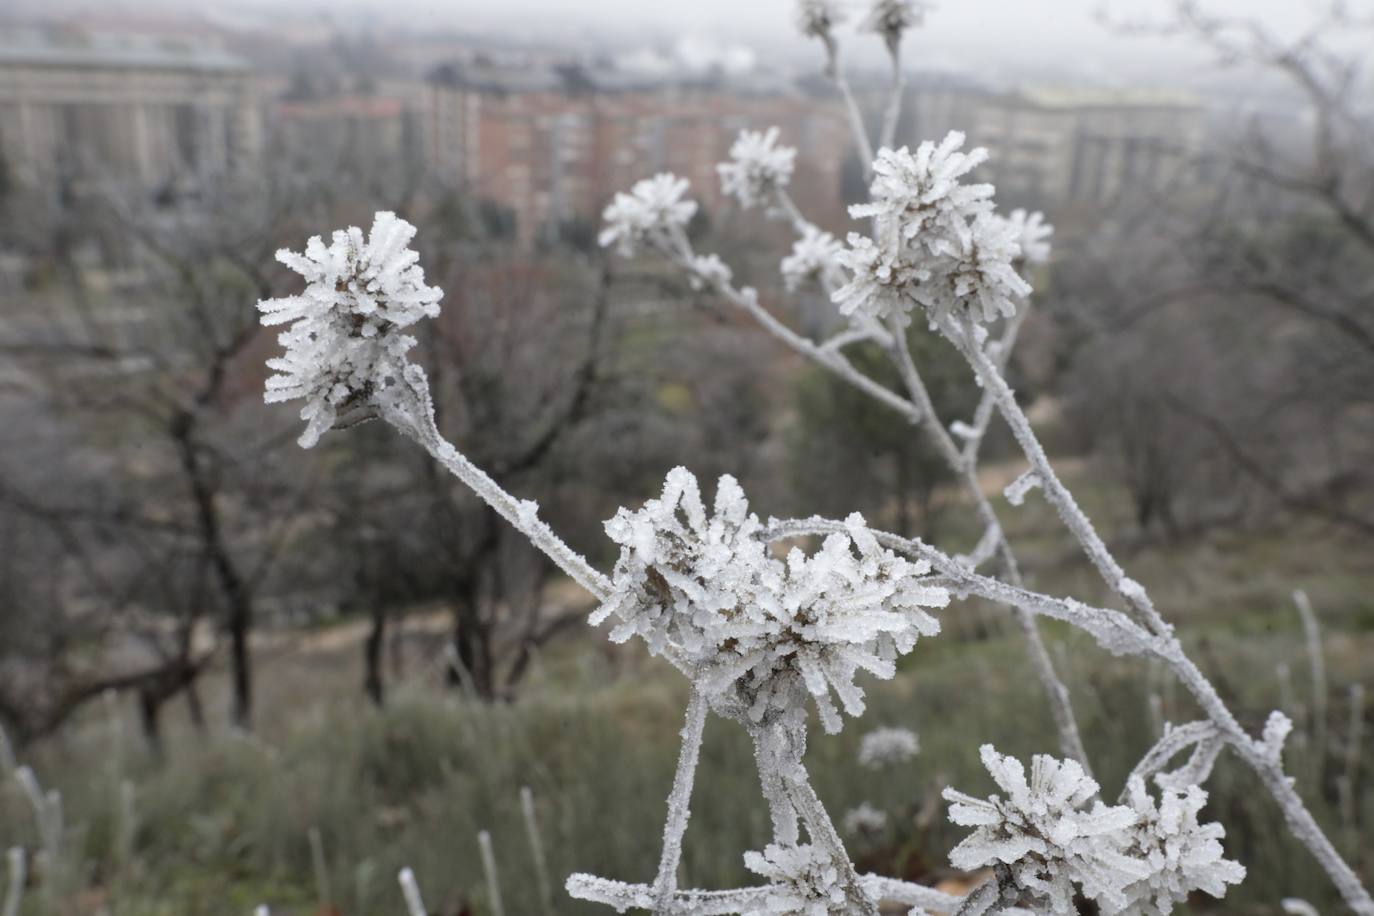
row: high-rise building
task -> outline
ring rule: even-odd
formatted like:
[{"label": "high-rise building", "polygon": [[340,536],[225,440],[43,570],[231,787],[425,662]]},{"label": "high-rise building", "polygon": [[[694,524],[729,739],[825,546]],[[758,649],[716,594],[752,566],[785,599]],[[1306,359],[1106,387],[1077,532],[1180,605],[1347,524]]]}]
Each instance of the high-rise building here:
[{"label": "high-rise building", "polygon": [[722,205],[716,167],[741,129],[780,128],[780,142],[800,148],[793,191],[803,209],[831,215],[840,209],[840,173],[851,142],[838,105],[794,91],[753,93],[712,85],[637,81],[614,71],[590,72],[578,67],[470,66],[438,68],[432,76],[422,112],[427,163],[434,174],[513,211],[521,237],[529,241],[551,227],[574,220],[595,221],[614,193],[658,172],[671,171],[692,181],[692,194],[709,213]]},{"label": "high-rise building", "polygon": [[63,27],[13,29],[0,33],[0,154],[11,178],[44,186],[62,181],[115,181],[150,188],[194,182],[209,175],[241,173],[255,167],[262,145],[261,116],[252,75],[241,59],[183,38],[128,35]]}]

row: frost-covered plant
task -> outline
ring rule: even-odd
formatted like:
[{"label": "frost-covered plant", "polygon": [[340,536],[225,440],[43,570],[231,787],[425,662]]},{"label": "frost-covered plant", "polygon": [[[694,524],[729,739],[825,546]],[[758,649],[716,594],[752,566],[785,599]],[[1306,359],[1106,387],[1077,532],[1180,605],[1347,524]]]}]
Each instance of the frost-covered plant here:
[{"label": "frost-covered plant", "polygon": [[907,763],[919,753],[920,746],[918,736],[910,730],[898,727],[885,727],[872,730],[865,734],[861,740],[858,755],[858,761],[862,766],[872,769],[878,769]]},{"label": "frost-covered plant", "polygon": [[787,186],[793,173],[796,148],[776,145],[779,132],[778,127],[770,127],[766,132],[743,130],[729,150],[730,160],[717,165],[723,194],[735,197],[743,208],[748,209],[763,203],[778,190]]},{"label": "frost-covered plant", "polygon": [[[794,331],[762,304],[757,290],[734,287],[729,266],[716,255],[695,253],[684,229],[696,210],[684,180],[665,174],[641,182],[606,208],[601,242],[629,256],[647,244],[808,360],[892,409],[932,443],[964,486],[984,532],[970,555],[951,556],[925,543],[870,529],[860,517],[758,522],[733,479],[723,478],[709,515],[690,473],[673,471],[661,496],[606,523],[621,552],[612,578],[597,571],[539,519],[537,505],[508,494],[438,433],[423,370],[403,362],[398,375],[382,360],[339,387],[334,423],[343,426],[360,403],[416,441],[600,602],[594,620],[614,619],[613,639],[640,637],[688,678],[691,688],[656,878],[638,885],[573,874],[565,885],[572,896],[613,906],[685,914],[807,912],[877,914],[878,901],[975,916],[1025,901],[1061,913],[1076,887],[1110,912],[1160,911],[1193,887],[1220,893],[1241,874],[1220,854],[1218,828],[1196,822],[1204,783],[1223,748],[1253,770],[1279,804],[1293,833],[1316,857],[1353,911],[1374,916],[1374,901],[1311,815],[1282,768],[1286,717],[1271,717],[1261,736],[1249,734],[1198,670],[1142,585],[1129,578],[1053,468],[1004,375],[1030,289],[1016,269],[1046,259],[1048,229],[1037,215],[996,216],[990,187],[964,181],[985,154],[962,151],[963,135],[892,151],[902,78],[896,44],[889,43],[894,75],[878,158],[838,64],[832,4],[803,0],[798,11],[803,30],[825,43],[827,68],[845,100],[862,162],[871,163],[872,199],[853,214],[873,221],[870,236],[855,235],[841,252],[800,213],[779,180],[762,181],[750,189],[770,193],[805,243],[780,265],[790,288],[818,278],[851,326],[819,343]],[[842,724],[832,694],[851,717],[863,713],[859,671],[891,677],[896,657],[939,629],[927,610],[947,601],[945,589],[1005,605],[1021,623],[1033,668],[1047,693],[1065,760],[1037,757],[1028,780],[1020,764],[985,747],[984,760],[1005,795],[982,800],[952,792],[951,819],[975,829],[952,855],[963,867],[993,866],[993,877],[962,898],[896,879],[858,874],[804,764],[808,700],[830,731]],[[1127,804],[1106,805],[1097,795],[1069,699],[1035,627],[1040,615],[1080,628],[1113,654],[1143,656],[1173,673],[1204,712],[1202,721],[1165,729],[1134,770]],[[678,874],[705,721],[711,713],[741,725],[750,736],[773,827],[772,843],[748,861],[770,884],[720,891],[678,889]],[[980,447],[994,413],[1002,417],[1031,467],[1008,492],[1017,502],[1033,485],[1050,505],[1123,608],[1099,607],[1026,589],[1010,543],[976,473]],[[968,363],[983,393],[971,422],[945,423],[936,413],[903,330],[916,307]],[[843,349],[862,340],[883,348],[899,374],[898,391],[856,369]],[[299,347],[295,376],[304,380],[327,376],[336,347]],[[812,535],[824,539],[818,549],[774,556],[772,543]],[[1163,773],[1171,757],[1192,749],[1184,765]],[[329,425],[328,415],[310,415],[314,435]],[[1150,776],[1161,790],[1157,801],[1142,791]],[[977,571],[995,561],[996,578]]]},{"label": "frost-covered plant", "polygon": [[846,813],[841,821],[845,833],[852,835],[856,834],[879,833],[886,828],[888,821],[888,815],[868,802],[862,802],[857,806]]},{"label": "frost-covered plant", "polygon": [[976,829],[949,854],[952,865],[969,871],[1001,863],[1009,867],[1015,887],[1050,914],[1075,914],[1073,899],[1075,885],[1112,912],[1122,910],[1128,901],[1124,888],[1149,877],[1145,864],[1126,853],[1127,830],[1135,824],[1139,816],[1128,806],[1107,806],[1098,797],[1099,786],[1076,761],[1060,761],[1047,755],[1034,756],[1029,780],[1019,760],[998,754],[991,745],[984,745],[979,753],[994,781],[1006,794],[979,799],[948,788],[943,795],[950,803],[949,817],[954,823]]},{"label": "frost-covered plant", "polygon": [[1051,245],[1048,239],[1053,234],[1054,228],[1044,220],[1044,216],[1040,211],[1029,212],[1024,209],[1019,208],[1012,211],[1006,218],[1012,229],[1016,243],[1020,251],[1020,260],[1025,263],[1035,265],[1047,263],[1051,252]]},{"label": "frost-covered plant", "polygon": [[634,512],[623,509],[605,525],[608,536],[622,548],[613,576],[611,595],[592,616],[593,625],[616,616],[610,639],[619,642],[641,636],[653,654],[668,653],[685,663],[709,696],[725,695],[747,707],[752,721],[798,716],[809,695],[827,731],[839,731],[842,722],[831,696],[832,689],[846,712],[857,717],[864,711],[863,692],[853,681],[860,669],[885,678],[895,674],[895,659],[913,648],[919,636],[935,636],[940,625],[925,609],[945,606],[949,597],[943,589],[923,584],[930,565],[910,562],[879,546],[857,513],[846,520],[847,532],[828,536],[817,553],[809,556],[795,547],[784,561],[774,557],[759,536],[762,526],[733,477],[719,479],[712,513],[706,513],[695,477],[681,467],[669,472],[662,495]]},{"label": "frost-covered plant", "polygon": [[1175,904],[1184,902],[1193,890],[1201,890],[1217,898],[1224,897],[1228,884],[1239,884],[1245,876],[1245,868],[1234,861],[1224,858],[1221,840],[1225,834],[1224,827],[1215,823],[1199,824],[1198,816],[1209,795],[1200,787],[1191,785],[1182,790],[1163,788],[1158,802],[1148,791],[1142,778],[1135,776],[1128,782],[1126,800],[1138,817],[1128,834],[1127,849],[1131,855],[1141,858],[1149,867],[1148,875],[1123,889],[1128,902],[1122,913],[1171,913]]},{"label": "frost-covered plant", "polygon": [[775,887],[768,892],[762,906],[748,911],[746,916],[823,916],[847,911],[845,891],[840,881],[840,872],[830,855],[813,845],[783,846],[770,843],[763,852],[749,851],[744,856],[745,865],[751,871],[775,883]]},{"label": "frost-covered plant", "polygon": [[614,244],[622,256],[631,257],[640,245],[648,241],[659,239],[674,228],[685,227],[696,213],[697,205],[694,201],[681,199],[689,186],[687,180],[669,173],[661,173],[636,183],[629,193],[617,193],[613,201],[602,213],[606,226],[598,237],[602,247]]},{"label": "frost-covered plant", "polygon": [[1104,914],[1168,914],[1195,889],[1222,898],[1228,884],[1240,883],[1246,870],[1222,855],[1222,826],[1197,822],[1208,794],[1194,784],[1182,789],[1162,788],[1158,803],[1137,774],[1128,781],[1126,804],[1109,806],[1098,798],[1099,787],[1075,761],[1061,761],[1045,755],[1034,756],[1029,780],[1020,762],[985,745],[980,752],[985,766],[1005,795],[981,799],[947,788],[951,821],[976,829],[951,852],[951,863],[963,869],[1005,865],[1013,889],[1050,914],[1076,914],[1073,897],[1076,888],[1096,902]]},{"label": "frost-covered plant", "polygon": [[834,28],[844,21],[844,10],[836,0],[798,0],[796,11],[796,23],[799,30],[806,36],[820,38],[828,37]]},{"label": "frost-covered plant", "polygon": [[900,43],[903,33],[920,25],[928,5],[920,0],[873,0],[871,5],[862,23],[862,30],[876,34],[882,37],[889,50],[894,52]]},{"label": "frost-covered plant", "polygon": [[264,325],[291,324],[278,338],[286,353],[267,362],[278,373],[267,380],[267,402],[304,399],[300,417],[308,424],[298,443],[307,449],[339,421],[384,399],[401,378],[416,340],[402,331],[424,317],[436,317],[442,290],[425,285],[417,253],[407,248],[416,228],[388,212],[378,212],[366,238],[357,226],[334,233],[328,245],[318,236],[311,238],[302,254],[282,248],[276,258],[306,279],[303,294],[259,301]]},{"label": "frost-covered plant", "polygon": [[795,291],[808,282],[818,282],[827,287],[834,281],[839,264],[838,256],[845,248],[831,233],[825,232],[808,223],[793,245],[791,253],[780,262],[780,270],[788,291]]}]

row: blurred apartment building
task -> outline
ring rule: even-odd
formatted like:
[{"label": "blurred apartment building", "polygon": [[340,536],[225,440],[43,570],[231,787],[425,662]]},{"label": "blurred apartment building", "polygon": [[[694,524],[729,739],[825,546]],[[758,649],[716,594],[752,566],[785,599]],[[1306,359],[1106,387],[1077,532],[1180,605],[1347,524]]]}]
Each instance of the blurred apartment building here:
[{"label": "blurred apartment building", "polygon": [[113,181],[148,188],[188,185],[207,175],[247,173],[256,167],[262,144],[261,113],[252,75],[242,60],[215,48],[180,37],[132,35],[54,26],[43,28],[13,28],[0,33],[0,150],[7,176],[47,189],[71,182]]},{"label": "blurred apartment building", "polygon": [[[913,146],[925,139],[939,140],[951,129],[966,132],[969,146],[986,146],[992,156],[979,174],[997,185],[1001,200],[1037,206],[1064,206],[1107,203],[1126,193],[1159,193],[1200,180],[1192,158],[1206,143],[1208,113],[1201,99],[1187,92],[1133,89],[1039,88],[993,91],[966,80],[925,74],[910,81],[904,98],[903,141]],[[862,97],[867,116],[875,118],[886,97],[881,88],[867,88]]]},{"label": "blurred apartment building", "polygon": [[799,204],[808,213],[833,214],[841,210],[841,172],[851,144],[842,112],[834,101],[807,95],[789,86],[752,87],[638,77],[614,70],[596,71],[577,66],[529,65],[477,61],[437,68],[430,76],[421,114],[427,164],[435,175],[513,211],[520,236],[528,242],[551,228],[581,220],[594,225],[614,193],[660,171],[671,171],[692,181],[692,194],[710,214],[723,206],[716,169],[740,130],[779,126],[782,142],[800,148],[793,188]]}]

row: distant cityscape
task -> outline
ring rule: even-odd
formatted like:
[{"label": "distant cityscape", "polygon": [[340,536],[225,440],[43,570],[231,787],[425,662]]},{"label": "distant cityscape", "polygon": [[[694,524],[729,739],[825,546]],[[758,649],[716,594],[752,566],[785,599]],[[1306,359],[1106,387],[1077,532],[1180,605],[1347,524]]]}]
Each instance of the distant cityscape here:
[{"label": "distant cityscape", "polygon": [[[192,20],[158,18],[116,26],[90,18],[0,27],[0,160],[7,182],[68,194],[96,181],[153,192],[188,188],[220,176],[252,177],[272,158],[342,157],[363,172],[423,168],[428,177],[509,213],[519,238],[528,244],[570,222],[593,223],[614,192],[660,170],[689,177],[708,215],[723,207],[714,170],[740,129],[779,126],[784,141],[802,150],[794,189],[808,213],[840,213],[858,175],[838,94],[818,73],[733,68],[729,57],[692,69],[663,58],[589,59],[583,54],[504,43],[374,38],[362,48],[343,47],[327,30],[255,36]],[[908,73],[902,143],[914,144],[959,128],[994,154],[984,173],[999,185],[1001,199],[1042,208],[1102,203],[1125,191],[1154,193],[1201,180],[1192,155],[1208,144],[1209,116],[1205,99],[1187,92],[1074,86],[991,86],[945,73]],[[854,88],[866,115],[876,120],[886,100],[886,81],[876,74],[857,73]]]}]

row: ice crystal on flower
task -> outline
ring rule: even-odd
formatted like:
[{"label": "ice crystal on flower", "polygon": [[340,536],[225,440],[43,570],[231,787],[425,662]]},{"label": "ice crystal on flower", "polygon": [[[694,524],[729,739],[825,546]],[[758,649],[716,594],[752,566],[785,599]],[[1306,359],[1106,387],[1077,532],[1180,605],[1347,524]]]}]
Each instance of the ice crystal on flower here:
[{"label": "ice crystal on flower", "polygon": [[638,245],[646,240],[686,225],[696,213],[697,205],[694,201],[681,199],[689,187],[688,181],[670,173],[661,173],[636,183],[629,193],[619,192],[603,212],[603,219],[607,225],[598,236],[599,243],[604,247],[614,244],[621,256],[632,257]]},{"label": "ice crystal on flower", "polygon": [[1012,266],[1020,253],[1013,224],[990,213],[980,213],[969,226],[967,240],[947,238],[938,241],[931,280],[916,288],[913,295],[933,316],[962,315],[987,321],[1017,313],[1016,300],[1030,293],[1031,287]]},{"label": "ice crystal on flower", "polygon": [[860,670],[888,679],[895,673],[895,659],[913,648],[919,636],[937,634],[940,625],[924,609],[947,604],[947,592],[923,583],[928,564],[910,561],[882,548],[857,514],[849,516],[846,532],[830,535],[814,555],[794,548],[783,561],[772,555],[759,536],[761,525],[733,477],[721,477],[711,514],[704,508],[696,479],[680,467],[669,474],[661,496],[634,512],[623,509],[605,525],[608,534],[622,549],[614,572],[612,592],[591,619],[595,625],[614,615],[619,621],[610,634],[614,642],[641,636],[655,654],[666,652],[691,667],[700,688],[714,696],[726,695],[745,706],[754,722],[803,719],[809,697],[828,731],[839,731],[842,722],[831,693],[847,713],[856,717],[864,712],[863,691],[853,681]]},{"label": "ice crystal on flower", "polygon": [[1020,260],[1028,264],[1042,264],[1048,262],[1051,251],[1051,243],[1047,241],[1054,231],[1053,226],[1046,222],[1042,213],[1038,211],[1030,212],[1019,208],[1014,210],[1005,218],[1014,231],[1014,236],[1020,250]]},{"label": "ice crystal on flower", "polygon": [[834,275],[839,263],[838,257],[844,246],[831,234],[809,224],[804,227],[802,235],[794,242],[791,254],[781,260],[780,268],[787,290],[794,291],[807,282],[816,281],[825,282]]},{"label": "ice crystal on flower", "polygon": [[849,280],[833,292],[831,298],[838,306],[841,313],[848,316],[867,316],[879,321],[893,315],[903,324],[909,323],[909,313],[918,303],[917,292],[923,282],[930,278],[930,272],[911,261],[887,255],[871,239],[851,232],[848,238],[849,247],[837,253],[837,261],[850,272]]},{"label": "ice crystal on flower", "polygon": [[751,851],[745,853],[745,864],[748,869],[774,883],[778,888],[768,895],[763,908],[750,911],[743,916],[827,916],[848,911],[840,869],[822,849],[812,845],[784,846],[770,843],[762,853]]},{"label": "ice crystal on flower", "polygon": [[1142,859],[1149,867],[1148,875],[1125,888],[1128,903],[1119,910],[1107,909],[1107,913],[1146,914],[1168,914],[1194,890],[1201,890],[1219,899],[1224,896],[1228,885],[1241,883],[1246,869],[1236,862],[1224,858],[1220,840],[1225,836],[1224,827],[1215,823],[1200,824],[1197,817],[1209,796],[1198,785],[1179,790],[1163,789],[1157,803],[1140,777],[1133,777],[1127,787],[1127,798],[1138,819],[1130,831],[1129,853]]},{"label": "ice crystal on flower", "polygon": [[437,316],[442,290],[425,285],[417,253],[408,248],[416,227],[388,212],[378,212],[367,236],[357,227],[335,232],[327,245],[318,235],[309,240],[303,254],[281,249],[276,258],[307,280],[303,294],[259,301],[263,325],[291,324],[278,338],[286,353],[267,362],[276,373],[267,380],[265,398],[269,402],[304,399],[301,417],[308,424],[298,443],[309,448],[345,414],[379,399],[400,380],[408,363],[406,354],[417,341],[400,332],[422,318]]},{"label": "ice crystal on flower", "polygon": [[795,148],[775,145],[779,132],[778,127],[771,127],[765,132],[743,130],[730,149],[730,161],[718,164],[716,168],[720,176],[722,192],[737,199],[743,208],[749,209],[765,201],[770,194],[788,184],[794,168]]},{"label": "ice crystal on flower", "polygon": [[886,813],[867,802],[863,802],[846,813],[842,820],[842,827],[845,833],[853,835],[879,833],[885,829],[889,818]]},{"label": "ice crystal on flower", "polygon": [[984,765],[1006,795],[979,799],[951,789],[944,790],[951,822],[976,829],[949,854],[952,865],[968,871],[1004,862],[1009,868],[1018,888],[1051,914],[1074,914],[1074,884],[1108,910],[1118,911],[1129,903],[1126,888],[1149,877],[1149,865],[1129,854],[1130,831],[1140,816],[1129,806],[1107,806],[1097,797],[1098,785],[1075,760],[1061,761],[1041,754],[1034,757],[1029,781],[1020,762],[984,744],[980,752]]},{"label": "ice crystal on flower", "polygon": [[888,254],[894,254],[898,245],[912,241],[931,247],[940,240],[951,237],[964,243],[969,237],[969,224],[978,214],[991,211],[993,187],[987,184],[964,184],[959,180],[987,159],[987,151],[980,147],[967,153],[960,151],[965,138],[961,132],[952,131],[938,146],[930,141],[922,142],[914,155],[906,148],[881,150],[873,166],[874,178],[870,191],[871,203],[850,206],[850,215],[856,218],[875,217]]},{"label": "ice crystal on flower", "polygon": [[829,36],[834,27],[844,21],[843,9],[835,0],[799,0],[796,12],[796,22],[799,29],[805,36],[823,38]]},{"label": "ice crystal on flower", "polygon": [[690,265],[689,283],[693,289],[699,290],[710,287],[729,283],[732,277],[732,270],[715,254],[693,256]]},{"label": "ice crystal on flower", "polygon": [[860,743],[858,758],[859,764],[872,769],[877,769],[907,763],[919,753],[919,740],[917,735],[908,729],[897,727],[885,727],[872,730],[864,735]]}]

